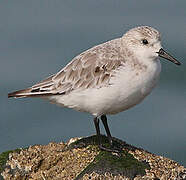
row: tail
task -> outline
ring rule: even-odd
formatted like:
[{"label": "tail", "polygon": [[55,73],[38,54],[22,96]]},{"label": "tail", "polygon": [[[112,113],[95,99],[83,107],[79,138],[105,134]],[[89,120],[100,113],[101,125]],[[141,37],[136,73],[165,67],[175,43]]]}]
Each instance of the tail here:
[{"label": "tail", "polygon": [[45,91],[45,92],[40,91],[38,87],[38,89],[26,88],[28,89],[25,89],[13,92],[8,94],[8,98],[15,97],[13,98],[18,98],[33,97],[39,97],[51,95],[53,93],[49,92]]}]

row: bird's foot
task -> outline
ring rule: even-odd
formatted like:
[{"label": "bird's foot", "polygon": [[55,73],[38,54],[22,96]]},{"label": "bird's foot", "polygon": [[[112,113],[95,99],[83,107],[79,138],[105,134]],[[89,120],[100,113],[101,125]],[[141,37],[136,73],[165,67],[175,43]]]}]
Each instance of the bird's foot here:
[{"label": "bird's foot", "polygon": [[108,147],[104,147],[101,143],[99,146],[99,149],[105,151],[119,154],[119,156],[122,152],[122,149],[120,148],[115,148],[117,147],[111,146],[110,148]]}]

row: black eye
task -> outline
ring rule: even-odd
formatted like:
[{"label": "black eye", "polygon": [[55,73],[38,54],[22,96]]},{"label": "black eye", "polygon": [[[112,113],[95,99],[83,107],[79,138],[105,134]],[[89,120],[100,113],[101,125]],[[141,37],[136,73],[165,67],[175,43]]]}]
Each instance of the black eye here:
[{"label": "black eye", "polygon": [[148,44],[148,41],[145,39],[143,39],[142,42],[145,46],[146,45]]}]

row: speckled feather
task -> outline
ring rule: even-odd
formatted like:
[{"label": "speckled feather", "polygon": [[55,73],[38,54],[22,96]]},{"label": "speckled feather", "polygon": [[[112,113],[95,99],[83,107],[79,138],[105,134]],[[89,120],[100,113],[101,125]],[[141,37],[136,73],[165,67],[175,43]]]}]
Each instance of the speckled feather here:
[{"label": "speckled feather", "polygon": [[53,75],[42,81],[34,85],[30,88],[25,90],[17,91],[18,96],[42,96],[51,94],[55,95],[56,94],[65,94],[77,89],[98,88],[110,85],[109,84],[110,79],[124,62],[123,56],[119,56],[121,48],[121,38],[112,40],[102,44],[94,47],[84,52],[77,56],[59,72],[57,74]]}]

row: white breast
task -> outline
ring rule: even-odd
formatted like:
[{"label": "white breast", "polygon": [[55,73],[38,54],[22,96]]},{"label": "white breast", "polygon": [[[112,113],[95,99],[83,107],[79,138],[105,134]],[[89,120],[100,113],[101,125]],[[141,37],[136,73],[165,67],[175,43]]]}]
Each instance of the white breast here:
[{"label": "white breast", "polygon": [[155,62],[149,66],[148,64],[145,69],[135,69],[131,70],[131,69],[121,71],[120,75],[117,79],[118,82],[115,85],[118,90],[116,100],[117,98],[117,102],[111,106],[113,110],[112,112],[111,109],[109,114],[117,113],[125,110],[130,108],[139,103],[149,94],[156,85],[158,81],[160,72],[161,70],[161,65],[159,61]]},{"label": "white breast", "polygon": [[130,69],[130,67],[127,71],[126,69],[120,72],[119,77],[114,81],[118,81],[117,82],[113,88],[116,90],[117,88],[115,99],[112,104],[110,108],[106,114],[114,114],[125,110],[130,108],[139,103],[149,94],[156,85],[158,81],[161,69],[161,65],[159,61],[159,60],[151,64],[146,66],[146,69]]}]

